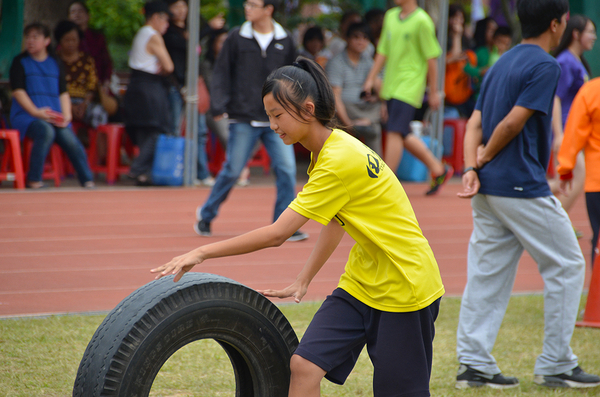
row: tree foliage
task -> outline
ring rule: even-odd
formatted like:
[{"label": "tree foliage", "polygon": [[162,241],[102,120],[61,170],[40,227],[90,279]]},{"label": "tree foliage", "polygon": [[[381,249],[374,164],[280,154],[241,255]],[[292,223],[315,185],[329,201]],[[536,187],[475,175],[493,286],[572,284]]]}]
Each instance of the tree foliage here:
[{"label": "tree foliage", "polygon": [[87,0],[86,4],[90,11],[90,24],[94,28],[102,31],[110,42],[130,43],[137,31],[144,23],[144,17],[142,11],[145,0]]},{"label": "tree foliage", "polygon": [[[144,22],[143,7],[146,1],[144,0],[87,0],[86,4],[90,11],[90,23],[93,28],[100,30],[104,33],[109,43],[115,43],[130,44],[136,32],[143,26]],[[201,14],[204,18],[209,19],[220,13],[226,15],[227,11],[227,7],[224,0],[201,0]]]}]

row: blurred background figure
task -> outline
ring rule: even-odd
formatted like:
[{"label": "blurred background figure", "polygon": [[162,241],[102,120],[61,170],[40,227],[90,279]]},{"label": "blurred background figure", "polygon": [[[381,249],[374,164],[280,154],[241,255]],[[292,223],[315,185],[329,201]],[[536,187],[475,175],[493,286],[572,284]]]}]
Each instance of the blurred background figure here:
[{"label": "blurred background figure", "polygon": [[[553,151],[555,155],[559,151],[563,137],[563,129],[565,125],[574,99],[579,90],[591,78],[591,70],[584,56],[585,52],[592,50],[596,40],[596,26],[588,17],[581,15],[571,15],[559,45],[553,52],[561,67],[561,73],[558,84],[554,103],[552,124],[553,132]],[[550,184],[552,191],[562,203],[564,209],[568,212],[584,188],[585,175],[586,171],[583,153],[580,153],[573,168],[572,189],[567,196],[559,192],[559,181],[555,178]],[[583,234],[579,231],[574,230],[579,239]]]},{"label": "blurred background figure", "polygon": [[174,66],[167,50],[162,36],[168,28],[170,12],[166,3],[158,0],[145,4],[145,12],[146,24],[139,30],[134,39],[129,59],[129,65],[131,69],[130,82],[124,97],[125,124],[127,133],[140,150],[139,154],[133,161],[130,168],[130,177],[135,179],[137,184],[141,186],[151,185],[151,173],[156,143],[159,134],[172,134],[168,97],[168,89],[169,85],[166,76],[173,72]]}]

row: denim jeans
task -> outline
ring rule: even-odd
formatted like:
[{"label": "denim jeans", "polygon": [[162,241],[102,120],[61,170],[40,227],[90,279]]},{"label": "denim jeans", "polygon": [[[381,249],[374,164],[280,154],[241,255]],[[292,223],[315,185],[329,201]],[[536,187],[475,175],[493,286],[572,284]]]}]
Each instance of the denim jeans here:
[{"label": "denim jeans", "polygon": [[27,180],[33,182],[41,181],[45,160],[53,144],[57,143],[69,158],[76,172],[79,181],[81,185],[93,179],[92,173],[89,167],[87,156],[82,144],[70,128],[63,128],[57,127],[43,120],[36,120],[31,123],[26,132],[26,136],[33,141],[30,159],[29,170],[27,176]]},{"label": "denim jeans", "polygon": [[[206,118],[204,114],[198,114],[198,153],[197,178],[201,180],[210,176],[208,168],[208,160],[206,150],[207,133]],[[169,89],[169,101],[171,112],[171,123],[170,132],[175,136],[180,136],[180,124],[184,103],[183,99],[177,88],[172,85]]]},{"label": "denim jeans", "polygon": [[215,183],[207,200],[201,209],[200,214],[203,220],[210,222],[217,216],[219,207],[226,199],[230,191],[235,184],[242,170],[249,160],[255,145],[259,139],[262,141],[271,159],[271,165],[275,178],[277,193],[273,220],[275,221],[295,197],[296,166],[293,146],[286,146],[279,136],[268,127],[254,127],[247,123],[231,123],[230,128],[229,140],[226,153],[226,158],[223,167],[217,176]]}]

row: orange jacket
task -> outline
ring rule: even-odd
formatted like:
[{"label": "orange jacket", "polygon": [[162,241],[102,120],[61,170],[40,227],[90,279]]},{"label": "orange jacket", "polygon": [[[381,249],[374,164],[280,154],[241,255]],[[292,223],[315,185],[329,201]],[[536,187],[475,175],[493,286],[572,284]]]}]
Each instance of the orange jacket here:
[{"label": "orange jacket", "polygon": [[570,179],[572,171],[575,165],[577,154],[584,148],[586,175],[584,188],[585,192],[600,192],[600,78],[595,78],[582,86],[575,98],[570,109],[564,131],[564,137],[557,157],[559,164],[557,171],[562,179]]}]

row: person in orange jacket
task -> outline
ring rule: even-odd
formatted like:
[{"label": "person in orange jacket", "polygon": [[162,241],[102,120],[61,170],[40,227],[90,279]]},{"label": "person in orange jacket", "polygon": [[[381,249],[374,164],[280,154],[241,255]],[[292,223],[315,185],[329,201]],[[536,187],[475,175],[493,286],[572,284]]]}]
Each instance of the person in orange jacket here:
[{"label": "person in orange jacket", "polygon": [[597,252],[597,247],[600,225],[600,78],[595,78],[582,86],[574,100],[565,126],[563,140],[557,157],[559,164],[557,171],[561,178],[560,188],[562,193],[566,195],[571,186],[578,151],[584,150],[586,171],[584,187],[588,214],[593,233],[592,244],[592,266]]}]

